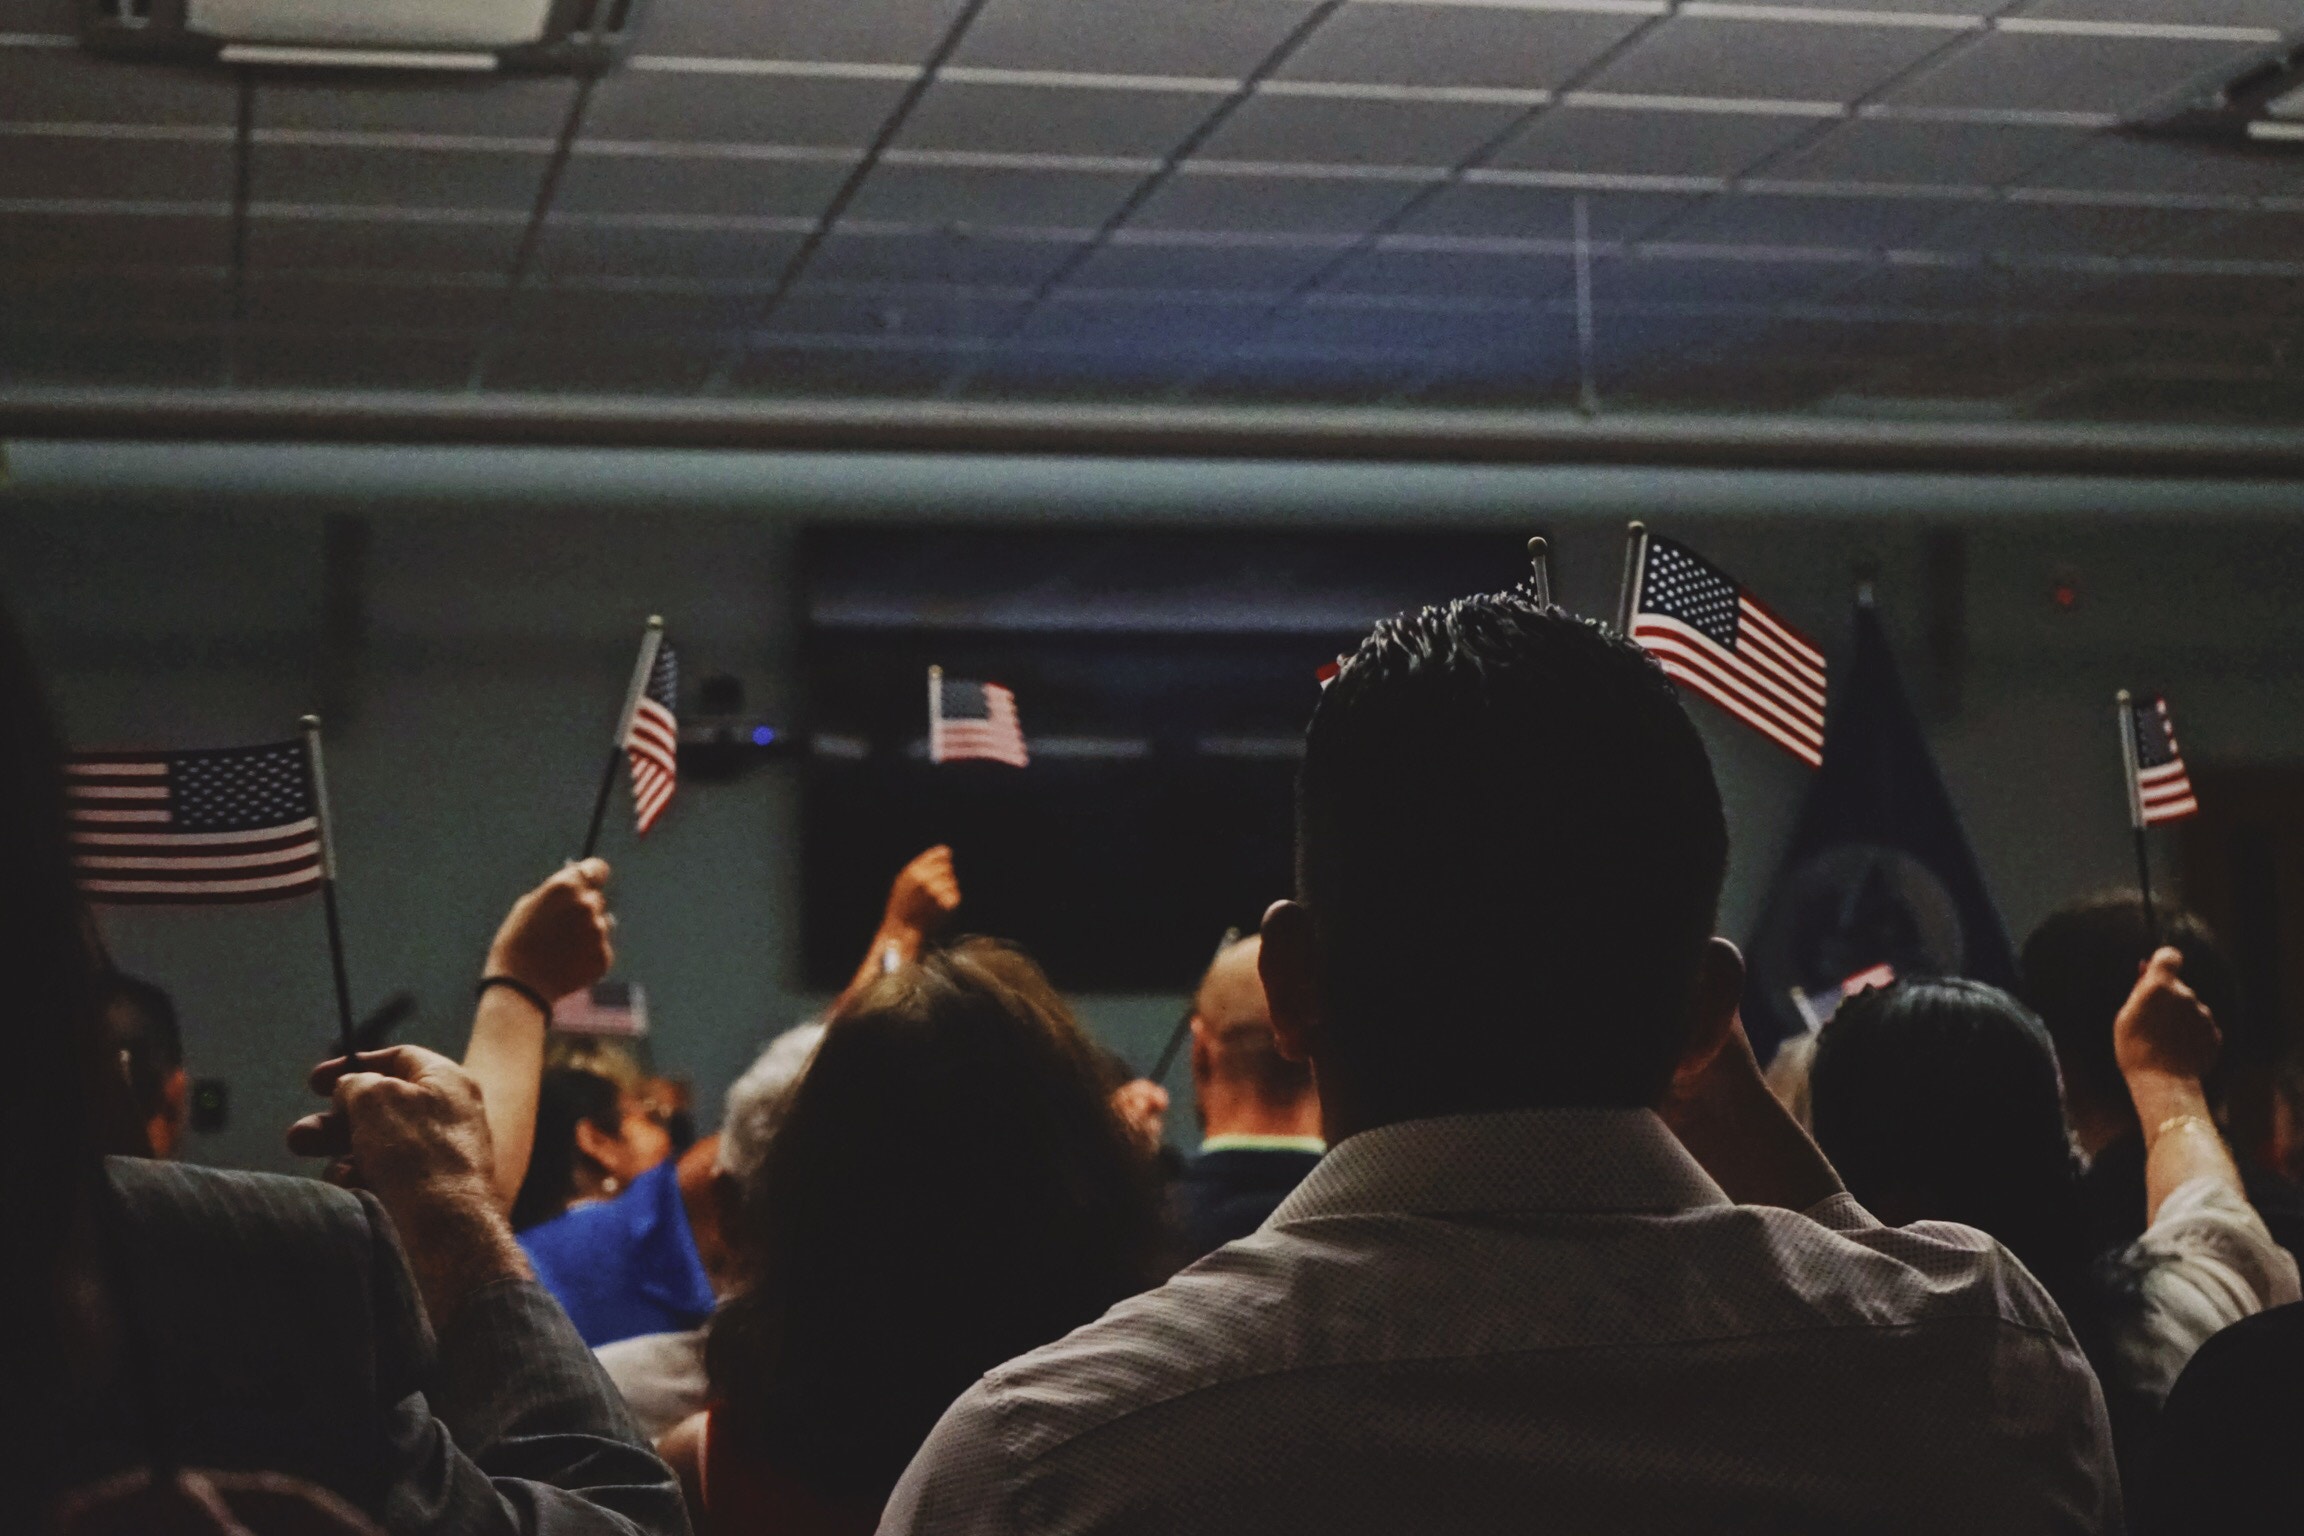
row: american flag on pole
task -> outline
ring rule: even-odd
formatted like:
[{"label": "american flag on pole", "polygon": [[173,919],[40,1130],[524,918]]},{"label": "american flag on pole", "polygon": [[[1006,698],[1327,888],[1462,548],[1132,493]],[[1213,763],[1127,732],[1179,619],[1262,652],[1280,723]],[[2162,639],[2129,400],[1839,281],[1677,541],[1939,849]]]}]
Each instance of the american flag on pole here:
[{"label": "american flag on pole", "polygon": [[1019,768],[1028,766],[1029,756],[1013,691],[996,683],[945,679],[940,667],[929,668],[929,757],[935,763],[972,759],[995,761]]},{"label": "american flag on pole", "polygon": [[1813,768],[1822,764],[1826,695],[1826,663],[1821,652],[1778,619],[1733,579],[1682,545],[1643,534],[1629,606],[1630,638],[1657,658],[1666,673],[1762,733]]},{"label": "american flag on pole", "polygon": [[2130,706],[2130,722],[2135,748],[2130,762],[2133,822],[2140,828],[2190,817],[2199,809],[2174,733],[2165,696],[2155,695]]},{"label": "american flag on pole", "polygon": [[253,747],[156,753],[77,754],[66,761],[68,821],[81,888],[91,901],[108,904],[244,903],[289,898],[319,889],[323,879],[321,824],[302,742],[290,741]]},{"label": "american flag on pole", "polygon": [[659,640],[644,687],[636,697],[622,743],[630,764],[637,834],[648,832],[672,800],[677,780],[678,727],[675,713],[677,697],[677,664],[672,644]]}]

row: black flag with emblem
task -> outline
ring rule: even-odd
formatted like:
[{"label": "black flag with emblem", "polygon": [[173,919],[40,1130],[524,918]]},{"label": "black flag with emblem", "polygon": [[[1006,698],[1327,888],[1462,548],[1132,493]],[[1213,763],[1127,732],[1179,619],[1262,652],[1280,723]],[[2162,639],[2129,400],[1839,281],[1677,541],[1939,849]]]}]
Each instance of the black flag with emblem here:
[{"label": "black flag with emblem", "polygon": [[1904,975],[1963,976],[2009,988],[2017,981],[2013,949],[1899,676],[1878,613],[1869,600],[1859,599],[1852,662],[1835,684],[1820,768],[1811,780],[1792,839],[1750,948],[1743,1020],[1763,1061],[1785,1040],[1821,1026],[1847,995]]}]

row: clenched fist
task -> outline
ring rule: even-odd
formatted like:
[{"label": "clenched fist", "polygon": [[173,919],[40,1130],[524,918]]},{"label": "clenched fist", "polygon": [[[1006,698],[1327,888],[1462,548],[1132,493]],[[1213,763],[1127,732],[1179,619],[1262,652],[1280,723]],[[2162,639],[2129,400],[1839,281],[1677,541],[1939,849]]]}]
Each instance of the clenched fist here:
[{"label": "clenched fist", "polygon": [[938,844],[915,857],[897,875],[891,887],[882,923],[883,934],[906,933],[924,938],[936,932],[962,902],[950,847]]},{"label": "clenched fist", "polygon": [[510,976],[551,1002],[590,986],[607,973],[614,960],[612,937],[614,923],[604,892],[612,871],[605,861],[595,858],[571,864],[520,898],[507,915],[490,949],[485,974]]},{"label": "clenched fist", "polygon": [[2221,1040],[2213,1015],[2181,977],[2183,954],[2174,947],[2163,946],[2155,952],[2114,1022],[2114,1054],[2124,1077],[2132,1079],[2140,1073],[2194,1081],[2205,1077],[2217,1059]]},{"label": "clenched fist", "polygon": [[401,1238],[436,1327],[478,1286],[528,1272],[495,1196],[493,1143],[479,1085],[457,1062],[422,1048],[403,1045],[322,1063],[311,1075],[311,1088],[330,1097],[331,1108],[298,1121],[288,1130],[288,1147],[300,1155],[333,1158],[344,1178],[370,1191],[383,1204]]}]

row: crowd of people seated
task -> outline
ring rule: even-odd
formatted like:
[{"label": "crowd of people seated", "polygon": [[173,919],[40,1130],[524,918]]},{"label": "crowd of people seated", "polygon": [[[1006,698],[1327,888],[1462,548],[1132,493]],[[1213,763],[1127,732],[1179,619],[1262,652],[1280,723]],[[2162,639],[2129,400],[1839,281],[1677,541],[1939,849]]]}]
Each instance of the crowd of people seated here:
[{"label": "crowd of people seated", "polygon": [[324,1180],[171,1163],[185,1101],[182,1047],[164,991],[113,972],[74,890],[50,716],[20,637],[0,618],[0,958],[17,978],[1,1087],[0,1530],[1025,1536],[1029,1533],[1580,1530],[2205,1531],[2304,1529],[2304,1313],[2291,1241],[2304,1200],[2221,1135],[2220,1038],[2242,1015],[2229,970],[2198,920],[2105,896],[2056,914],[2025,945],[2023,998],[1967,981],[1912,977],[1852,998],[1771,1084],[1738,1023],[1742,958],[1713,933],[1731,831],[1702,741],[1654,662],[1604,628],[1508,594],[1464,599],[1379,624],[1318,698],[1299,782],[1297,890],[1209,965],[1188,1019],[1199,1149],[1163,1156],[1167,1094],[1100,1050],[1021,949],[956,932],[963,897],[948,848],[901,870],[854,979],[822,1016],[777,1034],[729,1090],[716,1132],[687,1145],[615,1065],[555,1054],[551,1010],[614,964],[607,865],[572,863],[517,900],[487,948],[463,1060],[404,1044],[318,1065],[319,1108],[287,1131]]}]

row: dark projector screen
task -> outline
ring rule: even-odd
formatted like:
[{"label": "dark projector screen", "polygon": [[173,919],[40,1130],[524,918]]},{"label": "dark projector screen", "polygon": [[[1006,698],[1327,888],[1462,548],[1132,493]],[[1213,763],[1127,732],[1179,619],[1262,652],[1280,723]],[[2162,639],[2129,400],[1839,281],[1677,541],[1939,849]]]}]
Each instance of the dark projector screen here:
[{"label": "dark projector screen", "polygon": [[[1505,534],[1057,533],[878,528],[815,531],[806,539],[804,935],[809,984],[831,990],[848,980],[874,930],[891,876],[917,851],[940,842],[952,845],[965,898],[958,929],[1021,941],[1067,989],[1174,992],[1190,985],[1227,926],[1252,931],[1265,905],[1290,891],[1293,781],[1321,667],[1388,613],[1467,592],[1508,586],[1525,574],[1524,538]],[[1022,769],[986,762],[929,763],[927,675],[933,664],[949,679],[994,682],[1013,690],[1032,761]]]}]

